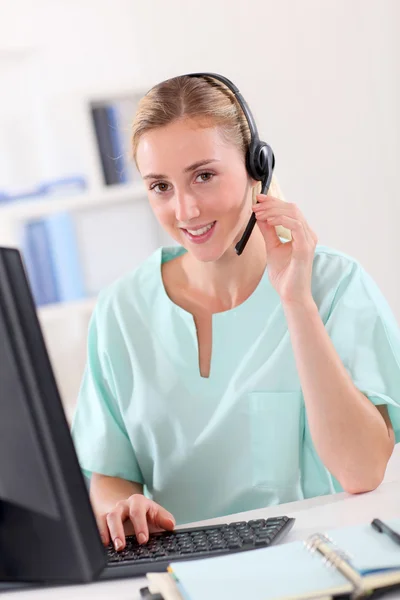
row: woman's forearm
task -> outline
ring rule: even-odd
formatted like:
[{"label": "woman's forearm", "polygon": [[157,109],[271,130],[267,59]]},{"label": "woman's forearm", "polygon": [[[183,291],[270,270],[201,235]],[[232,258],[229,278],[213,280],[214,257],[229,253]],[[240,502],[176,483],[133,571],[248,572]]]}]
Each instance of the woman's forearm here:
[{"label": "woman's forearm", "polygon": [[380,412],[354,385],[339,356],[324,326],[312,296],[308,302],[283,304],[303,393],[311,435],[316,449],[323,463],[338,480],[346,491],[355,493],[372,490],[380,484],[393,448],[393,438]]},{"label": "woman's forearm", "polygon": [[114,508],[118,501],[125,500],[133,494],[143,494],[143,485],[138,483],[132,482],[116,477],[105,476],[101,474],[93,473],[90,485],[90,498],[94,512],[98,515],[106,513]]}]

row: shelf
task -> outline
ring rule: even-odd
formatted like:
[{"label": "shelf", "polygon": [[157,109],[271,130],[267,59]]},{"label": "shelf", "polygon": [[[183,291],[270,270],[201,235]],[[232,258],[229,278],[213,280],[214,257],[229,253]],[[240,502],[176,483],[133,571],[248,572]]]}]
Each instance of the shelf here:
[{"label": "shelf", "polygon": [[84,210],[114,203],[128,202],[146,197],[146,189],[143,183],[132,184],[124,184],[112,186],[97,191],[93,191],[80,194],[62,196],[58,195],[27,200],[19,200],[9,204],[4,205],[0,205],[0,218],[5,218],[15,220],[25,220],[43,217],[47,215],[62,211]]},{"label": "shelf", "polygon": [[12,60],[19,60],[24,59],[32,55],[37,49],[37,47],[33,45],[29,45],[19,44],[21,45],[14,44],[16,45],[4,46],[0,46],[0,59],[8,62]]},{"label": "shelf", "polygon": [[93,297],[75,301],[55,303],[38,307],[37,311],[39,318],[42,323],[45,323],[62,319],[67,319],[72,314],[86,316],[92,312],[96,303],[96,297]]}]

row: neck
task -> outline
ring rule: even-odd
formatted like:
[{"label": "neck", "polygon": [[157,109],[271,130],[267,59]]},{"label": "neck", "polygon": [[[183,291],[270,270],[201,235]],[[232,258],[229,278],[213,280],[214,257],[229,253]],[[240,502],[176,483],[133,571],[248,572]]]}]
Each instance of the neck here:
[{"label": "neck", "polygon": [[186,253],[182,264],[189,289],[197,292],[205,299],[209,300],[209,305],[213,308],[212,312],[229,310],[245,301],[253,292],[262,278],[267,262],[265,242],[259,227],[255,227],[242,254],[238,256],[233,246],[217,261],[206,263],[195,260],[190,253]]}]

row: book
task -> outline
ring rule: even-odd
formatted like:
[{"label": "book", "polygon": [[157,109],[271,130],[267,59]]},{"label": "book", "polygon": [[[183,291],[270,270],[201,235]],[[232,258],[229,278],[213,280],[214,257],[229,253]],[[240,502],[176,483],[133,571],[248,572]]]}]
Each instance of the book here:
[{"label": "book", "polygon": [[44,219],[27,222],[22,230],[22,251],[30,285],[36,306],[41,306],[59,301],[58,289],[51,254],[50,242],[47,232]]},{"label": "book", "polygon": [[81,265],[81,260],[76,238],[74,221],[69,213],[60,211],[44,219],[44,224],[48,240],[49,240],[50,258],[52,264],[52,268],[56,281],[58,299],[61,303],[80,299],[86,297],[85,285]]},{"label": "book", "polygon": [[[400,546],[387,536],[378,532],[368,524],[331,530],[325,534],[315,533],[304,542],[295,542],[213,558],[173,562],[170,566],[170,580],[175,581],[176,598],[187,600],[241,600],[248,598],[271,600],[313,599],[340,597],[351,598],[374,597],[373,591],[400,587]],[[391,527],[400,531],[400,519],[388,521]],[[155,587],[156,579],[148,573],[148,580],[152,586],[152,591],[158,591]]]},{"label": "book", "polygon": [[112,156],[114,160],[114,166],[119,179],[119,183],[128,183],[128,178],[125,166],[124,147],[121,137],[119,113],[116,105],[106,105],[106,112],[109,128]]},{"label": "book", "polygon": [[32,223],[27,223],[22,230],[21,249],[25,268],[28,278],[29,283],[36,307],[44,303],[44,297],[39,276],[40,266],[39,258],[36,251],[32,229]]},{"label": "book", "polygon": [[116,148],[116,136],[118,132],[116,129],[117,125],[115,119],[110,123],[110,117],[116,114],[110,111],[107,105],[91,106],[91,113],[96,136],[99,154],[102,168],[104,182],[107,186],[122,183],[120,171],[123,171],[123,166],[121,169],[120,159],[115,156]]}]

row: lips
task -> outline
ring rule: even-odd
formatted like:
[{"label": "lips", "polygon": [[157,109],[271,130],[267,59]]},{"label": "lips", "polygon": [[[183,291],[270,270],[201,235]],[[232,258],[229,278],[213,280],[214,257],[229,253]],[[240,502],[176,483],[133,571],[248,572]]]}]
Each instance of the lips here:
[{"label": "lips", "polygon": [[215,221],[203,226],[202,226],[192,229],[186,229],[191,235],[198,236],[204,234],[212,228],[215,223]]},{"label": "lips", "polygon": [[206,225],[195,228],[189,229],[182,229],[182,231],[186,236],[192,243],[200,244],[205,242],[209,240],[215,231],[215,227],[217,223],[216,221],[213,222]]}]

